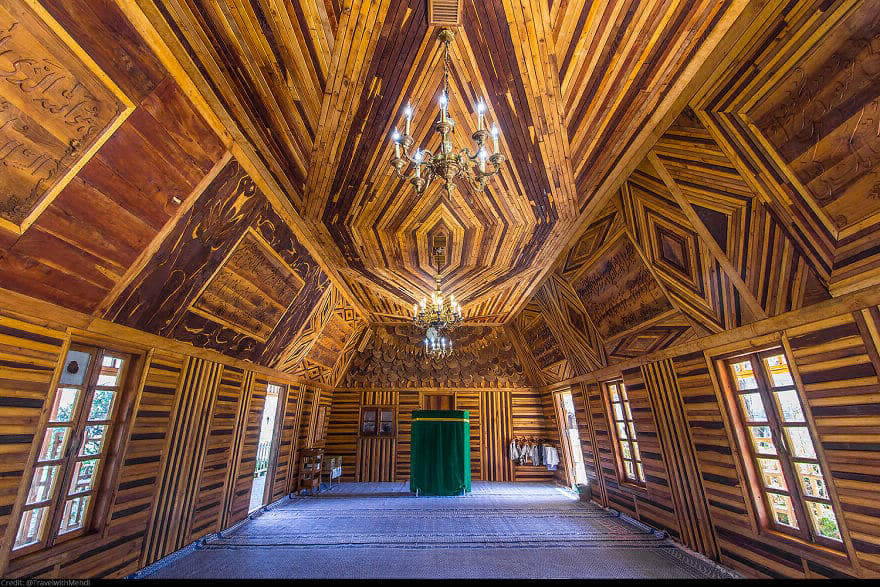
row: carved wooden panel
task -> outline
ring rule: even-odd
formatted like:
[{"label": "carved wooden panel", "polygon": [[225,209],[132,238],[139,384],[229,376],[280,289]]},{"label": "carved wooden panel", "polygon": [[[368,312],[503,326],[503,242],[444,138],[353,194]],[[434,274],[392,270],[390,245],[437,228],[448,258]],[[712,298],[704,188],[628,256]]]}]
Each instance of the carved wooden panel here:
[{"label": "carved wooden panel", "polygon": [[589,313],[596,318],[596,328],[606,338],[633,328],[672,308],[662,289],[650,272],[636,250],[635,245],[625,236],[621,236],[607,246],[603,252],[573,285]]},{"label": "carved wooden panel", "polygon": [[[273,363],[306,321],[329,283],[328,278],[290,229],[277,214],[236,160],[232,160],[222,169],[188,212],[165,239],[157,252],[106,313],[108,318],[139,329],[221,351],[229,355],[265,364]],[[220,290],[232,275],[247,275],[250,282],[259,281],[260,301],[251,300],[252,305],[263,304],[267,312],[253,323],[238,309],[227,307],[219,317],[212,289],[207,297],[201,295],[218,270],[222,275],[214,286]],[[260,243],[253,254],[264,260],[257,272],[233,252],[247,232],[251,243]],[[239,249],[239,254],[246,258],[250,249]],[[246,292],[246,284],[240,282],[238,293]],[[223,290],[222,297],[234,295],[232,290]],[[223,269],[227,258],[234,264]],[[262,283],[265,277],[276,283]],[[197,298],[194,311],[188,309]]]},{"label": "carved wooden panel", "polygon": [[249,228],[224,264],[215,274],[189,310],[258,340],[264,342],[302,289],[305,283],[256,232]]},{"label": "carved wooden panel", "polygon": [[880,144],[877,140],[877,122],[880,117],[880,15],[872,2],[863,2],[789,67],[786,77],[766,90],[746,113],[775,150],[821,215],[830,230],[844,234],[880,214]]},{"label": "carved wooden panel", "polygon": [[25,0],[11,0],[0,5],[0,172],[0,227],[18,233],[26,229],[132,110],[133,104],[38,4]]}]

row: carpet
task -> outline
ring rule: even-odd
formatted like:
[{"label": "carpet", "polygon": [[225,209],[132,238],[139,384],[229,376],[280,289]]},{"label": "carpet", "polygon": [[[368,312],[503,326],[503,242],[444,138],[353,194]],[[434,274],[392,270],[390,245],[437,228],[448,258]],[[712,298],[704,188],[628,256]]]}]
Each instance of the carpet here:
[{"label": "carpet", "polygon": [[236,527],[213,536],[188,551],[159,562],[137,575],[149,578],[626,578],[704,578],[736,576],[715,564],[686,552],[661,534],[606,511],[552,485],[474,482],[471,494],[453,497],[414,497],[405,483],[342,483],[314,497],[306,496],[281,500]]}]

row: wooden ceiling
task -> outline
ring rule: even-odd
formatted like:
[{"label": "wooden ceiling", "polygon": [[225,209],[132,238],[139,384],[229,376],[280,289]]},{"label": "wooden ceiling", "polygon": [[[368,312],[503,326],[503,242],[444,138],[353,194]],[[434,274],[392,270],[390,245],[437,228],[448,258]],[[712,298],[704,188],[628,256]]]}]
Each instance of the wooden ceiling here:
[{"label": "wooden ceiling", "polygon": [[784,4],[771,2],[758,11],[732,51],[606,202],[593,214],[574,243],[562,251],[553,271],[514,322],[533,351],[533,361],[523,361],[534,381],[550,383],[644,355],[690,339],[739,327],[880,282],[880,227],[877,204],[880,143],[877,136],[880,21],[872,2],[802,0]]},{"label": "wooden ceiling", "polygon": [[423,148],[436,148],[437,139],[431,130],[442,73],[442,51],[436,37],[438,27],[428,25],[427,0],[307,0],[300,2],[261,0],[199,2],[192,0],[138,0],[143,22],[152,25],[208,104],[249,145],[266,181],[278,187],[340,289],[372,323],[404,320],[412,302],[431,290],[438,268],[432,264],[429,239],[439,232],[448,238],[448,263],[440,269],[445,290],[454,292],[472,322],[507,322],[547,271],[563,245],[573,237],[586,210],[647,129],[668,109],[747,2],[709,0],[636,2],[630,0],[569,2],[564,0],[462,1],[451,54],[451,114],[456,121],[455,146],[468,146],[474,127],[476,102],[482,97],[501,131],[502,150],[509,157],[500,175],[481,193],[462,183],[448,200],[436,184],[420,197],[390,171],[391,133],[408,102],[416,108],[412,134]]},{"label": "wooden ceiling", "polygon": [[0,239],[0,289],[335,385],[342,381],[356,354],[379,346],[407,318],[411,302],[431,289],[435,273],[464,305],[469,327],[503,343],[497,357],[514,356],[532,383],[557,380],[692,338],[742,325],[880,281],[876,55],[880,25],[868,2],[849,0],[655,2],[463,1],[451,53],[452,116],[457,120],[456,145],[466,146],[478,98],[487,100],[490,120],[498,122],[508,162],[483,192],[461,184],[448,199],[437,184],[419,198],[392,174],[390,134],[408,101],[416,106],[414,133],[423,147],[437,147],[430,129],[440,82],[442,54],[424,0],[334,2],[147,0],[10,0],[0,7]]}]

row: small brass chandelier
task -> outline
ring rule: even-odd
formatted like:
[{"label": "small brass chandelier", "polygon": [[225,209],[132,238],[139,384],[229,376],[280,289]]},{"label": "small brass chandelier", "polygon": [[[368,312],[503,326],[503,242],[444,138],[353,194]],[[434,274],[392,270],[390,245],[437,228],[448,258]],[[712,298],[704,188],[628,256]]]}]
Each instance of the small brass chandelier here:
[{"label": "small brass chandelier", "polygon": [[441,336],[442,331],[453,331],[462,321],[461,305],[455,301],[454,295],[450,295],[448,299],[444,297],[440,285],[440,277],[436,276],[436,289],[431,295],[430,305],[427,298],[422,298],[421,302],[413,305],[413,323],[417,328],[425,330],[424,346],[425,356],[434,359],[443,358],[452,353],[453,347],[452,340],[445,336]]},{"label": "small brass chandelier", "polygon": [[[497,174],[506,158],[499,152],[498,129],[493,123],[491,131],[486,129],[485,103],[481,99],[476,108],[478,117],[478,130],[471,135],[477,146],[475,154],[466,148],[454,153],[451,141],[456,122],[448,115],[449,95],[448,83],[449,67],[449,45],[454,37],[454,31],[444,28],[439,33],[439,39],[444,45],[444,73],[442,93],[439,98],[440,114],[433,128],[442,136],[440,151],[435,154],[428,150],[411,149],[415,142],[410,134],[413,109],[408,105],[404,111],[405,123],[403,136],[396,128],[392,136],[396,155],[389,161],[400,178],[408,179],[418,194],[422,194],[435,178],[443,178],[446,190],[448,196],[455,187],[455,177],[465,178],[476,190],[484,190],[489,177]],[[486,142],[491,134],[492,140],[492,154],[488,152]],[[404,175],[404,169],[409,165],[413,168],[409,175]]]}]

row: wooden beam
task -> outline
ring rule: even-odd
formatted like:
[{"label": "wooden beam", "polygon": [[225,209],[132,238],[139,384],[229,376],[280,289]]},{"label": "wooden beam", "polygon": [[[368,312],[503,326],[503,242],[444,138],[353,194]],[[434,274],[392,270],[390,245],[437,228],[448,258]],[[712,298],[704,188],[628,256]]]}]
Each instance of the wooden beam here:
[{"label": "wooden beam", "polygon": [[857,311],[880,304],[880,286],[871,286],[864,289],[820,302],[816,304],[739,327],[685,342],[653,353],[611,365],[584,375],[542,387],[541,391],[553,391],[581,383],[587,382],[591,383],[613,378],[619,375],[621,371],[665,359],[669,359],[688,354],[735,343],[741,343],[748,348],[750,339],[768,335],[843,314]]}]

